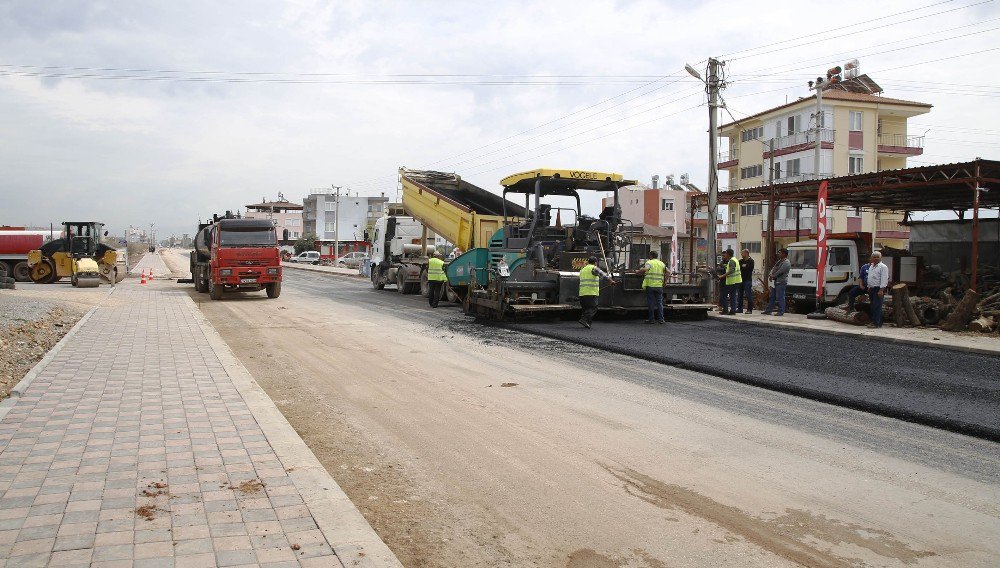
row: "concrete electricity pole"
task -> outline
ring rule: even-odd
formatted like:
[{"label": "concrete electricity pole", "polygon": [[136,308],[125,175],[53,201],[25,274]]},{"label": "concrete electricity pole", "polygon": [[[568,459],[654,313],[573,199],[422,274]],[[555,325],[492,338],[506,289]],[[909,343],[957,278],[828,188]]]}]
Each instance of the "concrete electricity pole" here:
[{"label": "concrete electricity pole", "polygon": [[717,172],[718,166],[717,110],[719,106],[719,90],[725,86],[720,78],[720,72],[725,63],[714,58],[709,58],[708,63],[707,78],[703,79],[697,71],[689,65],[684,66],[688,73],[705,83],[708,96],[709,118],[709,170],[708,174],[709,192],[709,198],[707,215],[708,227],[707,242],[709,267],[713,275],[709,282],[708,294],[714,303],[718,284],[716,275],[718,247],[717,240],[718,182]]},{"label": "concrete electricity pole", "polygon": [[335,231],[335,237],[334,260],[339,257],[339,198],[341,186],[332,186],[335,191]]}]

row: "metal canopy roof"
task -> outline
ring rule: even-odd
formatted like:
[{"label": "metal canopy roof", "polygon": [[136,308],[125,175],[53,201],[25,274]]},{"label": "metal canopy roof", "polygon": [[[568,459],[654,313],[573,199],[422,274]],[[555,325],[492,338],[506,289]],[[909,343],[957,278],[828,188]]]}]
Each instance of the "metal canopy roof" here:
[{"label": "metal canopy roof", "polygon": [[[970,162],[892,170],[832,178],[828,178],[828,205],[833,206],[849,206],[883,210],[906,211],[939,210],[963,210],[973,208],[974,187],[984,188],[979,197],[979,207],[1000,207],[1000,161],[978,159]],[[820,179],[795,182],[766,185],[723,192],[719,193],[719,203],[735,204],[770,200],[773,196],[775,203],[816,203]]]}]

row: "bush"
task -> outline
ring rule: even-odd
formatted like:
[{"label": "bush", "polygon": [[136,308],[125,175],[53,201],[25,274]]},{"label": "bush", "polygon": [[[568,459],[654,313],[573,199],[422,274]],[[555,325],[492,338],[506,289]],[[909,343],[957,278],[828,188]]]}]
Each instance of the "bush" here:
[{"label": "bush", "polygon": [[315,243],[318,237],[313,233],[306,233],[294,242],[295,255],[308,251],[315,250]]}]

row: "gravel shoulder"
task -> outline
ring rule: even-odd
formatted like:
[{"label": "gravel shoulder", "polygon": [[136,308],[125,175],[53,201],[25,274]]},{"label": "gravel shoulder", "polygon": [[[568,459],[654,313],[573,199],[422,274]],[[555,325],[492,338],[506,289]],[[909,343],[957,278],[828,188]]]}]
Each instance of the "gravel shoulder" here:
[{"label": "gravel shoulder", "polygon": [[28,372],[72,327],[87,312],[83,306],[53,298],[42,298],[20,294],[15,290],[3,290],[0,294],[0,400],[7,398],[11,390]]}]

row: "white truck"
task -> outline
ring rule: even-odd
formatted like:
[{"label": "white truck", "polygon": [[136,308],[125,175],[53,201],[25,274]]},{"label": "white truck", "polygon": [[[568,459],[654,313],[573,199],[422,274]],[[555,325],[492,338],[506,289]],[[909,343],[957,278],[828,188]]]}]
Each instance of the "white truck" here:
[{"label": "white truck", "polygon": [[428,232],[420,222],[404,214],[400,207],[390,205],[385,214],[374,222],[371,241],[371,279],[374,289],[381,290],[388,284],[395,284],[399,293],[412,294],[421,290],[421,274],[427,264],[428,256],[435,254],[434,235]]},{"label": "white truck", "polygon": [[[827,242],[827,262],[822,303],[836,305],[847,302],[847,293],[859,277],[861,266],[869,261],[872,250],[872,233],[838,233],[829,235]],[[816,297],[816,266],[817,244],[816,240],[794,242],[787,246],[791,266],[786,293],[788,298],[798,301],[814,301]],[[918,278],[918,258],[911,256],[894,256],[883,255],[883,261],[889,269],[890,282],[916,283]]]}]

